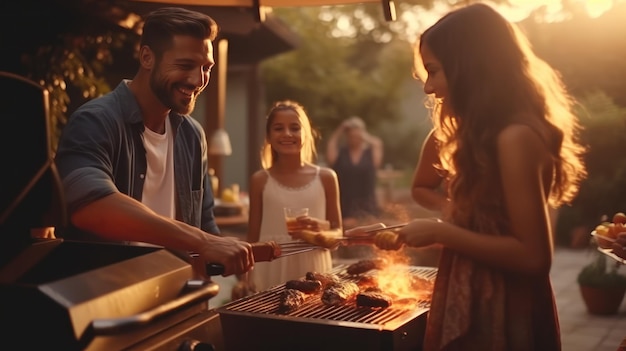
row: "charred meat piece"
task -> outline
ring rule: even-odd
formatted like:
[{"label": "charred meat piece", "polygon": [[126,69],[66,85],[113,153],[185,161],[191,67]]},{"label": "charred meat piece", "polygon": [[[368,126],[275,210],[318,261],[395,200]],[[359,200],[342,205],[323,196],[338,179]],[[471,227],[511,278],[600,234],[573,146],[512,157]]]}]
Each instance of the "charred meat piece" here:
[{"label": "charred meat piece", "polygon": [[331,273],[329,273],[307,272],[305,276],[306,281],[307,280],[316,280],[321,282],[322,286],[322,288],[324,288],[330,285],[340,282],[340,278],[336,275]]},{"label": "charred meat piece", "polygon": [[316,293],[322,291],[322,283],[318,280],[297,279],[299,280],[290,280],[286,282],[285,287],[288,289],[292,289],[301,291],[308,294]]},{"label": "charred meat piece", "polygon": [[306,294],[298,290],[292,289],[286,289],[281,292],[279,299],[279,303],[278,312],[283,314],[292,312],[296,310],[303,304],[305,300]]},{"label": "charred meat piece", "polygon": [[330,285],[325,288],[322,293],[321,300],[325,305],[333,306],[345,303],[353,299],[358,294],[360,290],[357,284],[353,282],[349,281],[343,281]]},{"label": "charred meat piece", "polygon": [[386,263],[384,259],[376,258],[374,259],[369,259],[361,260],[348,266],[346,269],[346,272],[351,275],[356,275],[364,273],[374,269],[381,269],[384,265]]},{"label": "charred meat piece", "polygon": [[360,292],[356,297],[356,305],[366,307],[380,307],[385,308],[391,306],[392,302],[392,298],[381,292],[373,290],[368,291]]}]

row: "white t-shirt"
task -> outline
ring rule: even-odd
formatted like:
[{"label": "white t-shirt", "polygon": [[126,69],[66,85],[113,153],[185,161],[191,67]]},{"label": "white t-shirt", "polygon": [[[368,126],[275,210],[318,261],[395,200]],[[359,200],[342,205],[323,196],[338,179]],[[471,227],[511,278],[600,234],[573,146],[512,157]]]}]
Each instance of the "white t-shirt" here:
[{"label": "white t-shirt", "polygon": [[143,203],[158,214],[171,218],[175,218],[175,200],[173,146],[174,146],[174,134],[171,129],[170,121],[168,116],[165,122],[165,134],[160,134],[155,132],[146,127],[143,134],[143,142],[146,152],[147,166],[147,170],[144,183],[142,198]]}]

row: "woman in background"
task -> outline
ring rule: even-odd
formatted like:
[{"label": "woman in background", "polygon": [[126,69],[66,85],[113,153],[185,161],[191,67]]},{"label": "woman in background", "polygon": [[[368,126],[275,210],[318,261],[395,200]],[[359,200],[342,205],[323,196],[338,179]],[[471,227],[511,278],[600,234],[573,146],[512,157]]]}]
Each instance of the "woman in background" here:
[{"label": "woman in background", "polygon": [[[341,195],[340,199],[344,225],[348,228],[376,219],[380,215],[380,211],[376,195],[377,170],[381,167],[383,156],[383,145],[381,140],[367,132],[365,124],[360,117],[351,117],[341,123],[328,140],[326,154],[327,163],[337,174]],[[341,145],[339,140],[343,134],[345,138],[345,145]]]},{"label": "woman in background", "polygon": [[[250,183],[250,205],[248,241],[253,242],[273,240],[280,243],[293,240],[287,231],[284,212],[284,207],[309,208],[309,217],[299,219],[306,228],[315,231],[323,231],[341,235],[342,222],[339,198],[339,188],[336,174],[332,169],[318,166],[313,163],[316,155],[315,134],[305,110],[299,103],[289,100],[276,102],[268,114],[266,124],[266,137],[261,156],[263,169],[259,170],[252,175]],[[267,262],[257,262],[251,275],[255,288],[262,291],[291,279],[303,277],[308,271],[326,272],[332,269],[332,261],[330,251],[320,249]]]},{"label": "woman in background", "polygon": [[557,72],[533,53],[527,40],[515,26],[486,4],[473,4],[450,12],[422,34],[418,47],[416,68],[425,70],[424,91],[434,99],[433,119],[442,167],[447,173],[449,205],[442,220],[415,219],[399,231],[398,240],[389,240],[389,236],[378,236],[377,246],[387,249],[397,249],[403,244],[415,247],[438,245],[443,247],[426,329],[424,350],[561,350],[557,312],[549,274],[554,253],[548,207],[570,202],[577,194],[580,182],[587,174],[581,158],[584,148],[576,141],[579,125],[572,111],[572,102]]}]

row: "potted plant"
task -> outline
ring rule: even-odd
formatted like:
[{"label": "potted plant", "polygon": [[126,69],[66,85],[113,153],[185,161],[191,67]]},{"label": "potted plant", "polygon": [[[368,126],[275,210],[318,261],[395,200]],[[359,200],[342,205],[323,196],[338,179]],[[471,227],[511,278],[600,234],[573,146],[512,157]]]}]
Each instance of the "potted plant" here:
[{"label": "potted plant", "polygon": [[626,292],[626,276],[618,272],[618,270],[622,264],[618,262],[611,260],[612,265],[607,264],[608,257],[599,251],[597,251],[597,255],[594,260],[582,268],[578,275],[577,279],[583,299],[590,314],[608,315],[617,313]]}]

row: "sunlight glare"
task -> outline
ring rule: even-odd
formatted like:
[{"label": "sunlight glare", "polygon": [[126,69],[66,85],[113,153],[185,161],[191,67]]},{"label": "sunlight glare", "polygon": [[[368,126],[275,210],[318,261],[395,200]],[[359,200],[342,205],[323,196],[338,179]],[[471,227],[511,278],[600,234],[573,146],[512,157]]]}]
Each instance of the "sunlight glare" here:
[{"label": "sunlight glare", "polygon": [[[524,19],[535,9],[545,6],[548,19],[557,20],[562,17],[560,13],[562,9],[561,0],[509,0],[510,6],[504,5],[497,6],[498,10],[508,19],[514,22],[520,21]],[[613,0],[573,0],[572,3],[582,3],[590,16],[594,18],[599,16],[611,8]]]}]

